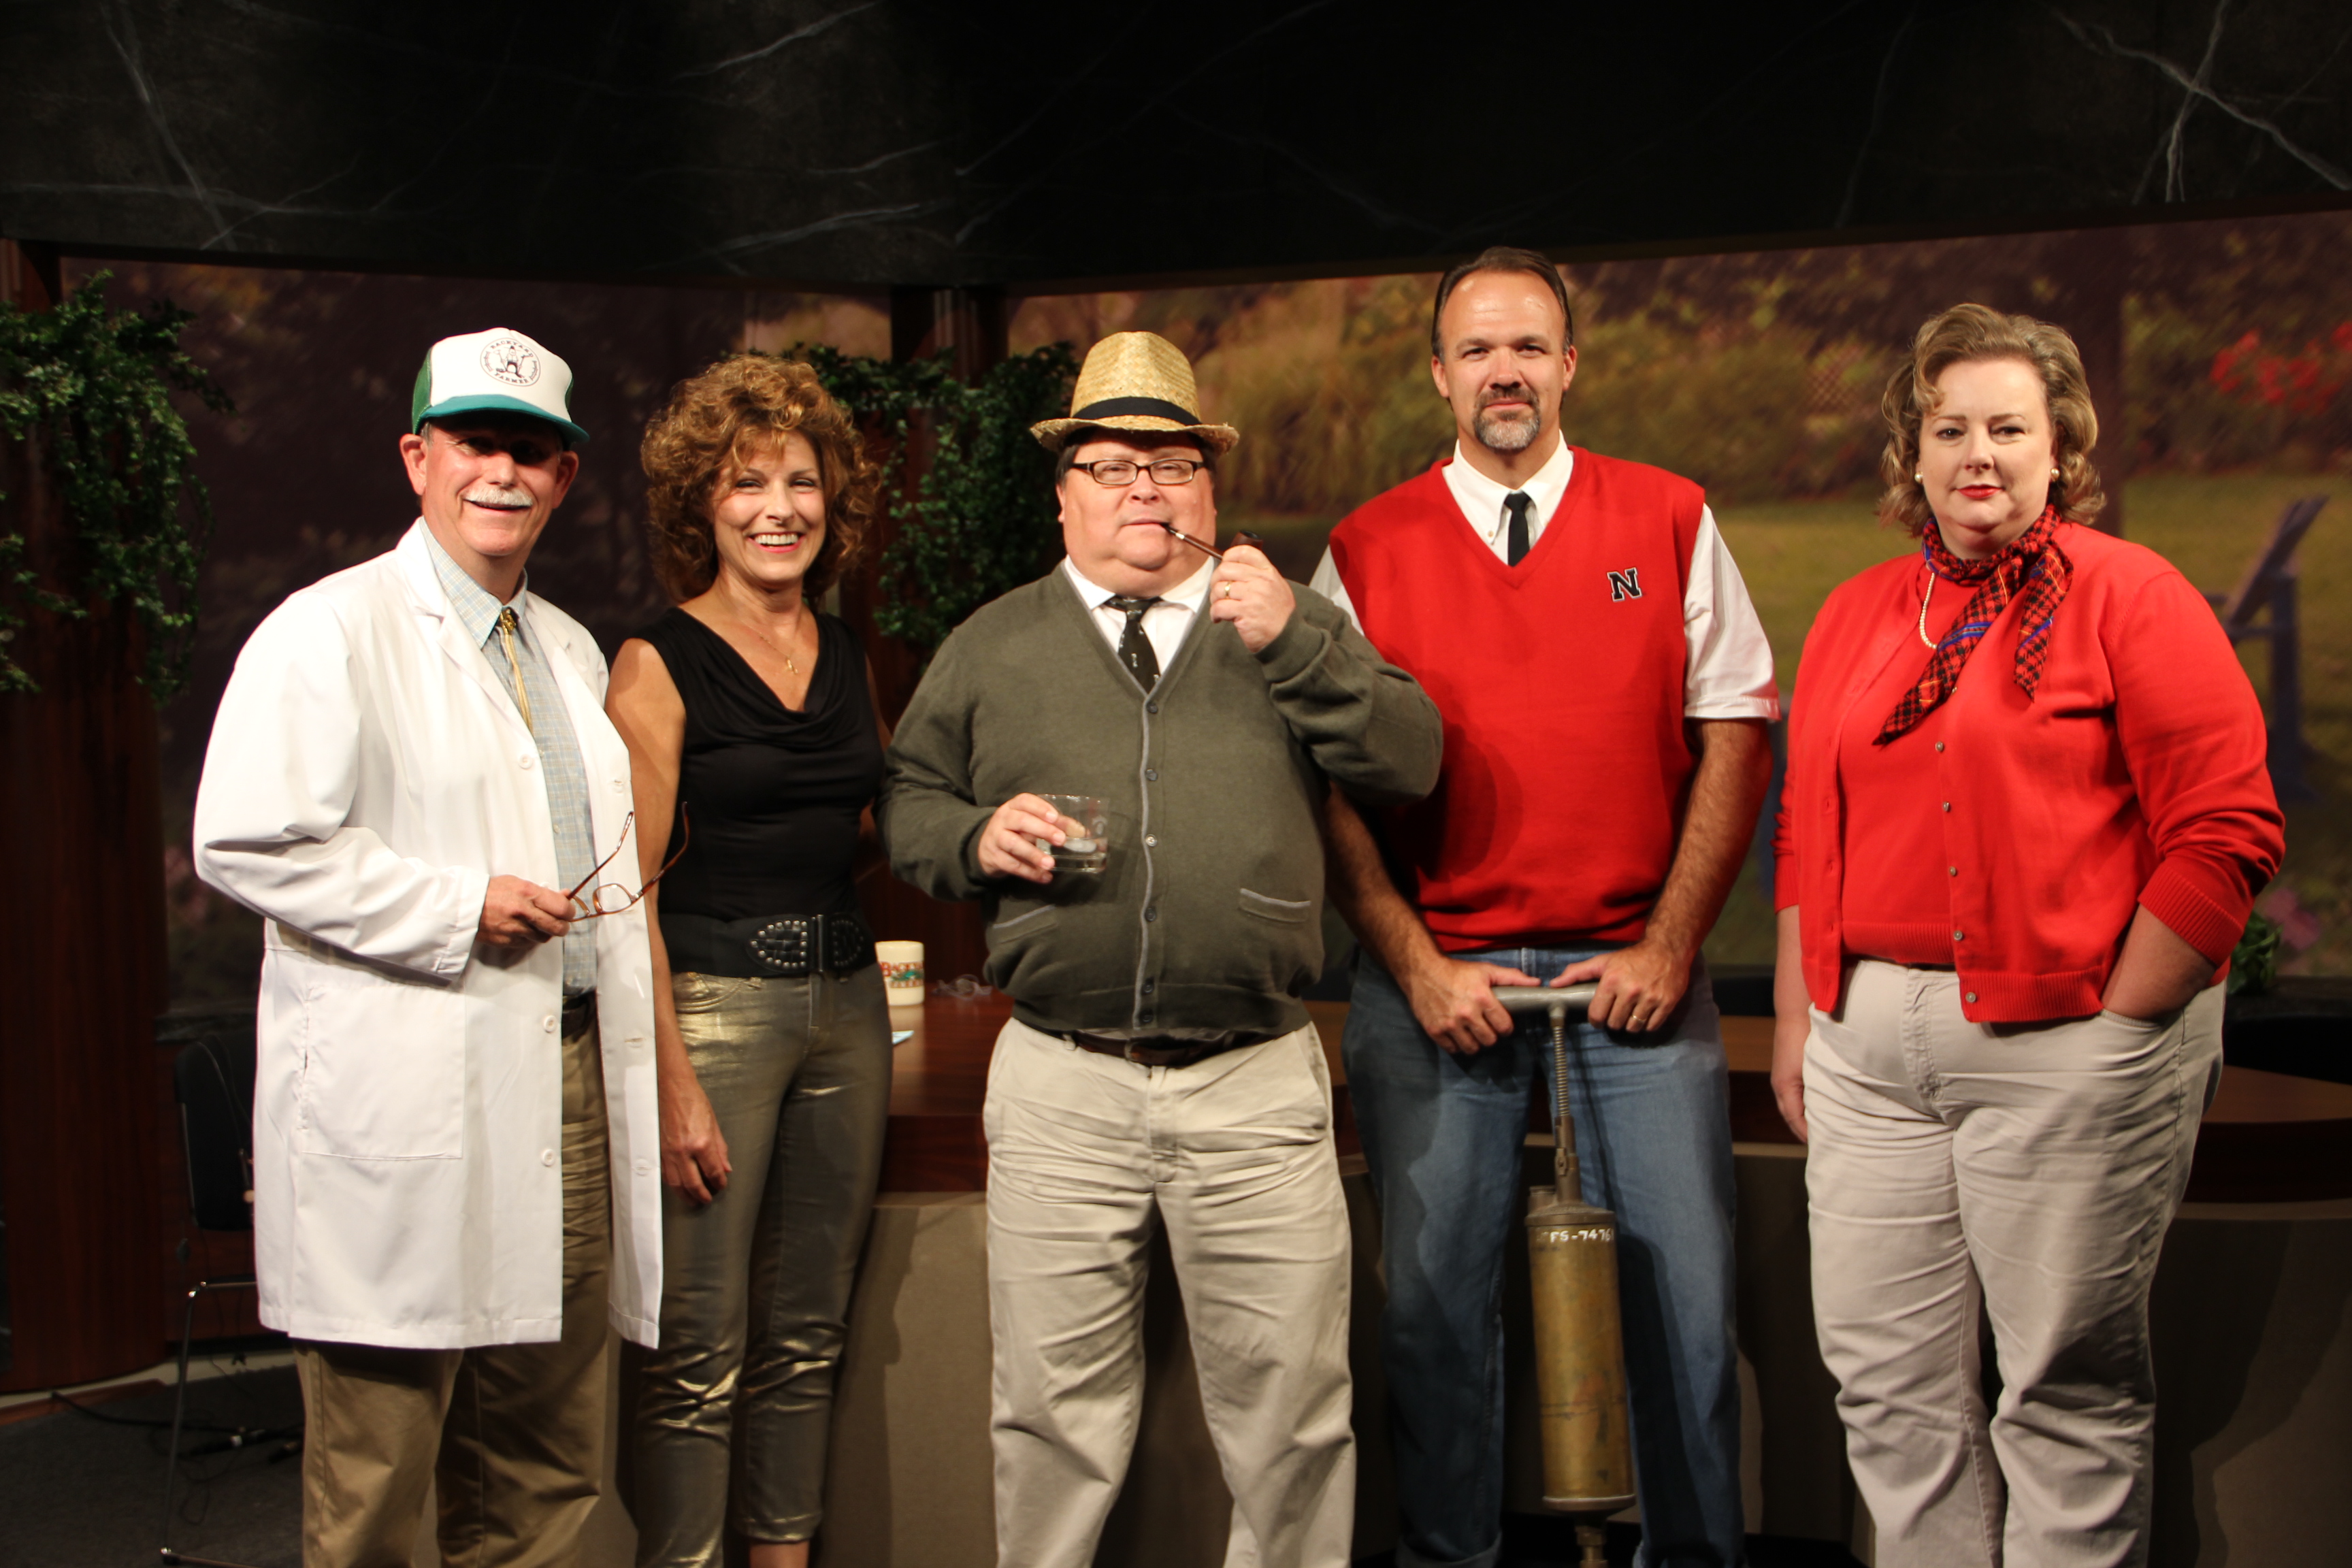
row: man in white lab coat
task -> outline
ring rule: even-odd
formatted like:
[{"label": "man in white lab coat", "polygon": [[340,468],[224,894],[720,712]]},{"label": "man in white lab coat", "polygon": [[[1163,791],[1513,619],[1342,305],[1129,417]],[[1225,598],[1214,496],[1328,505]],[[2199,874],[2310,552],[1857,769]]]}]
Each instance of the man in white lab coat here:
[{"label": "man in white lab coat", "polygon": [[436,343],[420,374],[401,454],[423,512],[394,551],[293,594],[246,644],[215,722],[195,813],[196,865],[206,880],[266,917],[254,1137],[256,1240],[263,1321],[293,1335],[306,1404],[304,1561],[313,1568],[405,1568],[428,1482],[437,1479],[444,1561],[478,1565],[569,1563],[601,1482],[607,1326],[650,1345],[659,1298],[659,1169],[648,962],[625,749],[602,712],[606,665],[583,627],[527,591],[525,562],[575,475],[585,433],[569,418],[569,367],[523,334],[499,328]]}]

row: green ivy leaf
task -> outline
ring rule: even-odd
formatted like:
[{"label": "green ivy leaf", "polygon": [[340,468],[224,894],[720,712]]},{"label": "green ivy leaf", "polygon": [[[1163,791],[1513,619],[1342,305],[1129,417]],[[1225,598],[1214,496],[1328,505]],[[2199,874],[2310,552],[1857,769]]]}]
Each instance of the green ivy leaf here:
[{"label": "green ivy leaf", "polygon": [[108,308],[103,294],[110,274],[100,272],[55,309],[35,311],[0,303],[0,426],[11,439],[30,445],[56,486],[83,560],[79,599],[20,566],[26,542],[19,532],[0,533],[0,690],[36,692],[38,687],[14,657],[27,605],[79,619],[91,600],[125,605],[148,632],[144,681],[162,700],[184,684],[197,620],[196,581],[213,521],[208,495],[194,471],[196,449],[172,395],[188,393],[216,412],[231,411],[231,401],[179,344],[193,313],[162,301],[147,315]]},{"label": "green ivy leaf", "polygon": [[1057,540],[1050,506],[1052,458],[1029,435],[1029,426],[1066,411],[1078,364],[1070,345],[1056,343],[1003,361],[969,385],[950,374],[947,354],[901,363],[848,355],[822,345],[796,345],[788,353],[809,363],[836,401],[898,447],[903,465],[911,446],[928,444],[929,464],[911,493],[904,480],[892,487],[887,505],[898,531],[880,562],[883,602],[875,617],[881,629],[931,651],[973,610],[1049,567]]}]

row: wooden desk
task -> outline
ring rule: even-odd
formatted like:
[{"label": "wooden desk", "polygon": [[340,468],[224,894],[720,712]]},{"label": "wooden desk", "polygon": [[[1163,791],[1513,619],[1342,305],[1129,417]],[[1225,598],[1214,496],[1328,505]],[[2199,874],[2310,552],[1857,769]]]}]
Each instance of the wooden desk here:
[{"label": "wooden desk", "polygon": [[[2202,1122],[2187,1199],[2192,1202],[2301,1202],[2352,1197],[2352,1087],[2239,1068],[2228,1068]],[[987,1162],[980,1119],[992,1046],[1012,1010],[1002,994],[967,1000],[936,998],[919,1007],[892,1008],[893,1029],[913,1029],[914,1037],[897,1047],[881,1190],[897,1193],[982,1191]],[[1792,1144],[1769,1092],[1771,1018],[1725,1017],[1732,1138],[1743,1143]],[[1335,1088],[1335,1137],[1343,1158],[1360,1150],[1338,1047],[1348,1010],[1345,1003],[1311,1003],[1308,1007],[1323,1040]],[[1549,1131],[1539,1098],[1530,1103],[1530,1130]]]}]

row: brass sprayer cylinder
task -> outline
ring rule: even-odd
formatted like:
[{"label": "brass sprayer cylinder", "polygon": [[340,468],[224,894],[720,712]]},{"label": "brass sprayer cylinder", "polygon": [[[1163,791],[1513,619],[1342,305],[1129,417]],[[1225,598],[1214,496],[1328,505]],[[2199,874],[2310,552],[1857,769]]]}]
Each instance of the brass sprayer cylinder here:
[{"label": "brass sprayer cylinder", "polygon": [[[1566,1011],[1590,995],[1589,986],[1581,997],[1574,991],[1529,992],[1520,988],[1496,988],[1505,1006],[1543,1005],[1550,1016],[1553,1035],[1552,1083],[1556,1152],[1554,1186],[1531,1188],[1526,1221],[1528,1237],[1534,1331],[1547,1507],[1596,1521],[1633,1503],[1634,1478],[1627,1412],[1613,1214],[1583,1202],[1568,1091]],[[1598,1547],[1597,1530],[1586,1545],[1588,1555]]]}]

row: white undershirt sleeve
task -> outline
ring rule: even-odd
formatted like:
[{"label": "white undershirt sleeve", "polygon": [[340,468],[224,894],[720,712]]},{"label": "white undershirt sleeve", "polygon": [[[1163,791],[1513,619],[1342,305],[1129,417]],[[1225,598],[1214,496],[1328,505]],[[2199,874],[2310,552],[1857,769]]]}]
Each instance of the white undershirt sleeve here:
[{"label": "white undershirt sleeve", "polygon": [[1355,623],[1359,631],[1362,630],[1361,623],[1330,553],[1327,547],[1307,585],[1331,602]]},{"label": "white undershirt sleeve", "polygon": [[1710,508],[1704,508],[1690,565],[1685,605],[1687,652],[1685,718],[1696,720],[1778,719],[1781,711],[1770,647],[1736,564],[1720,534]]}]

